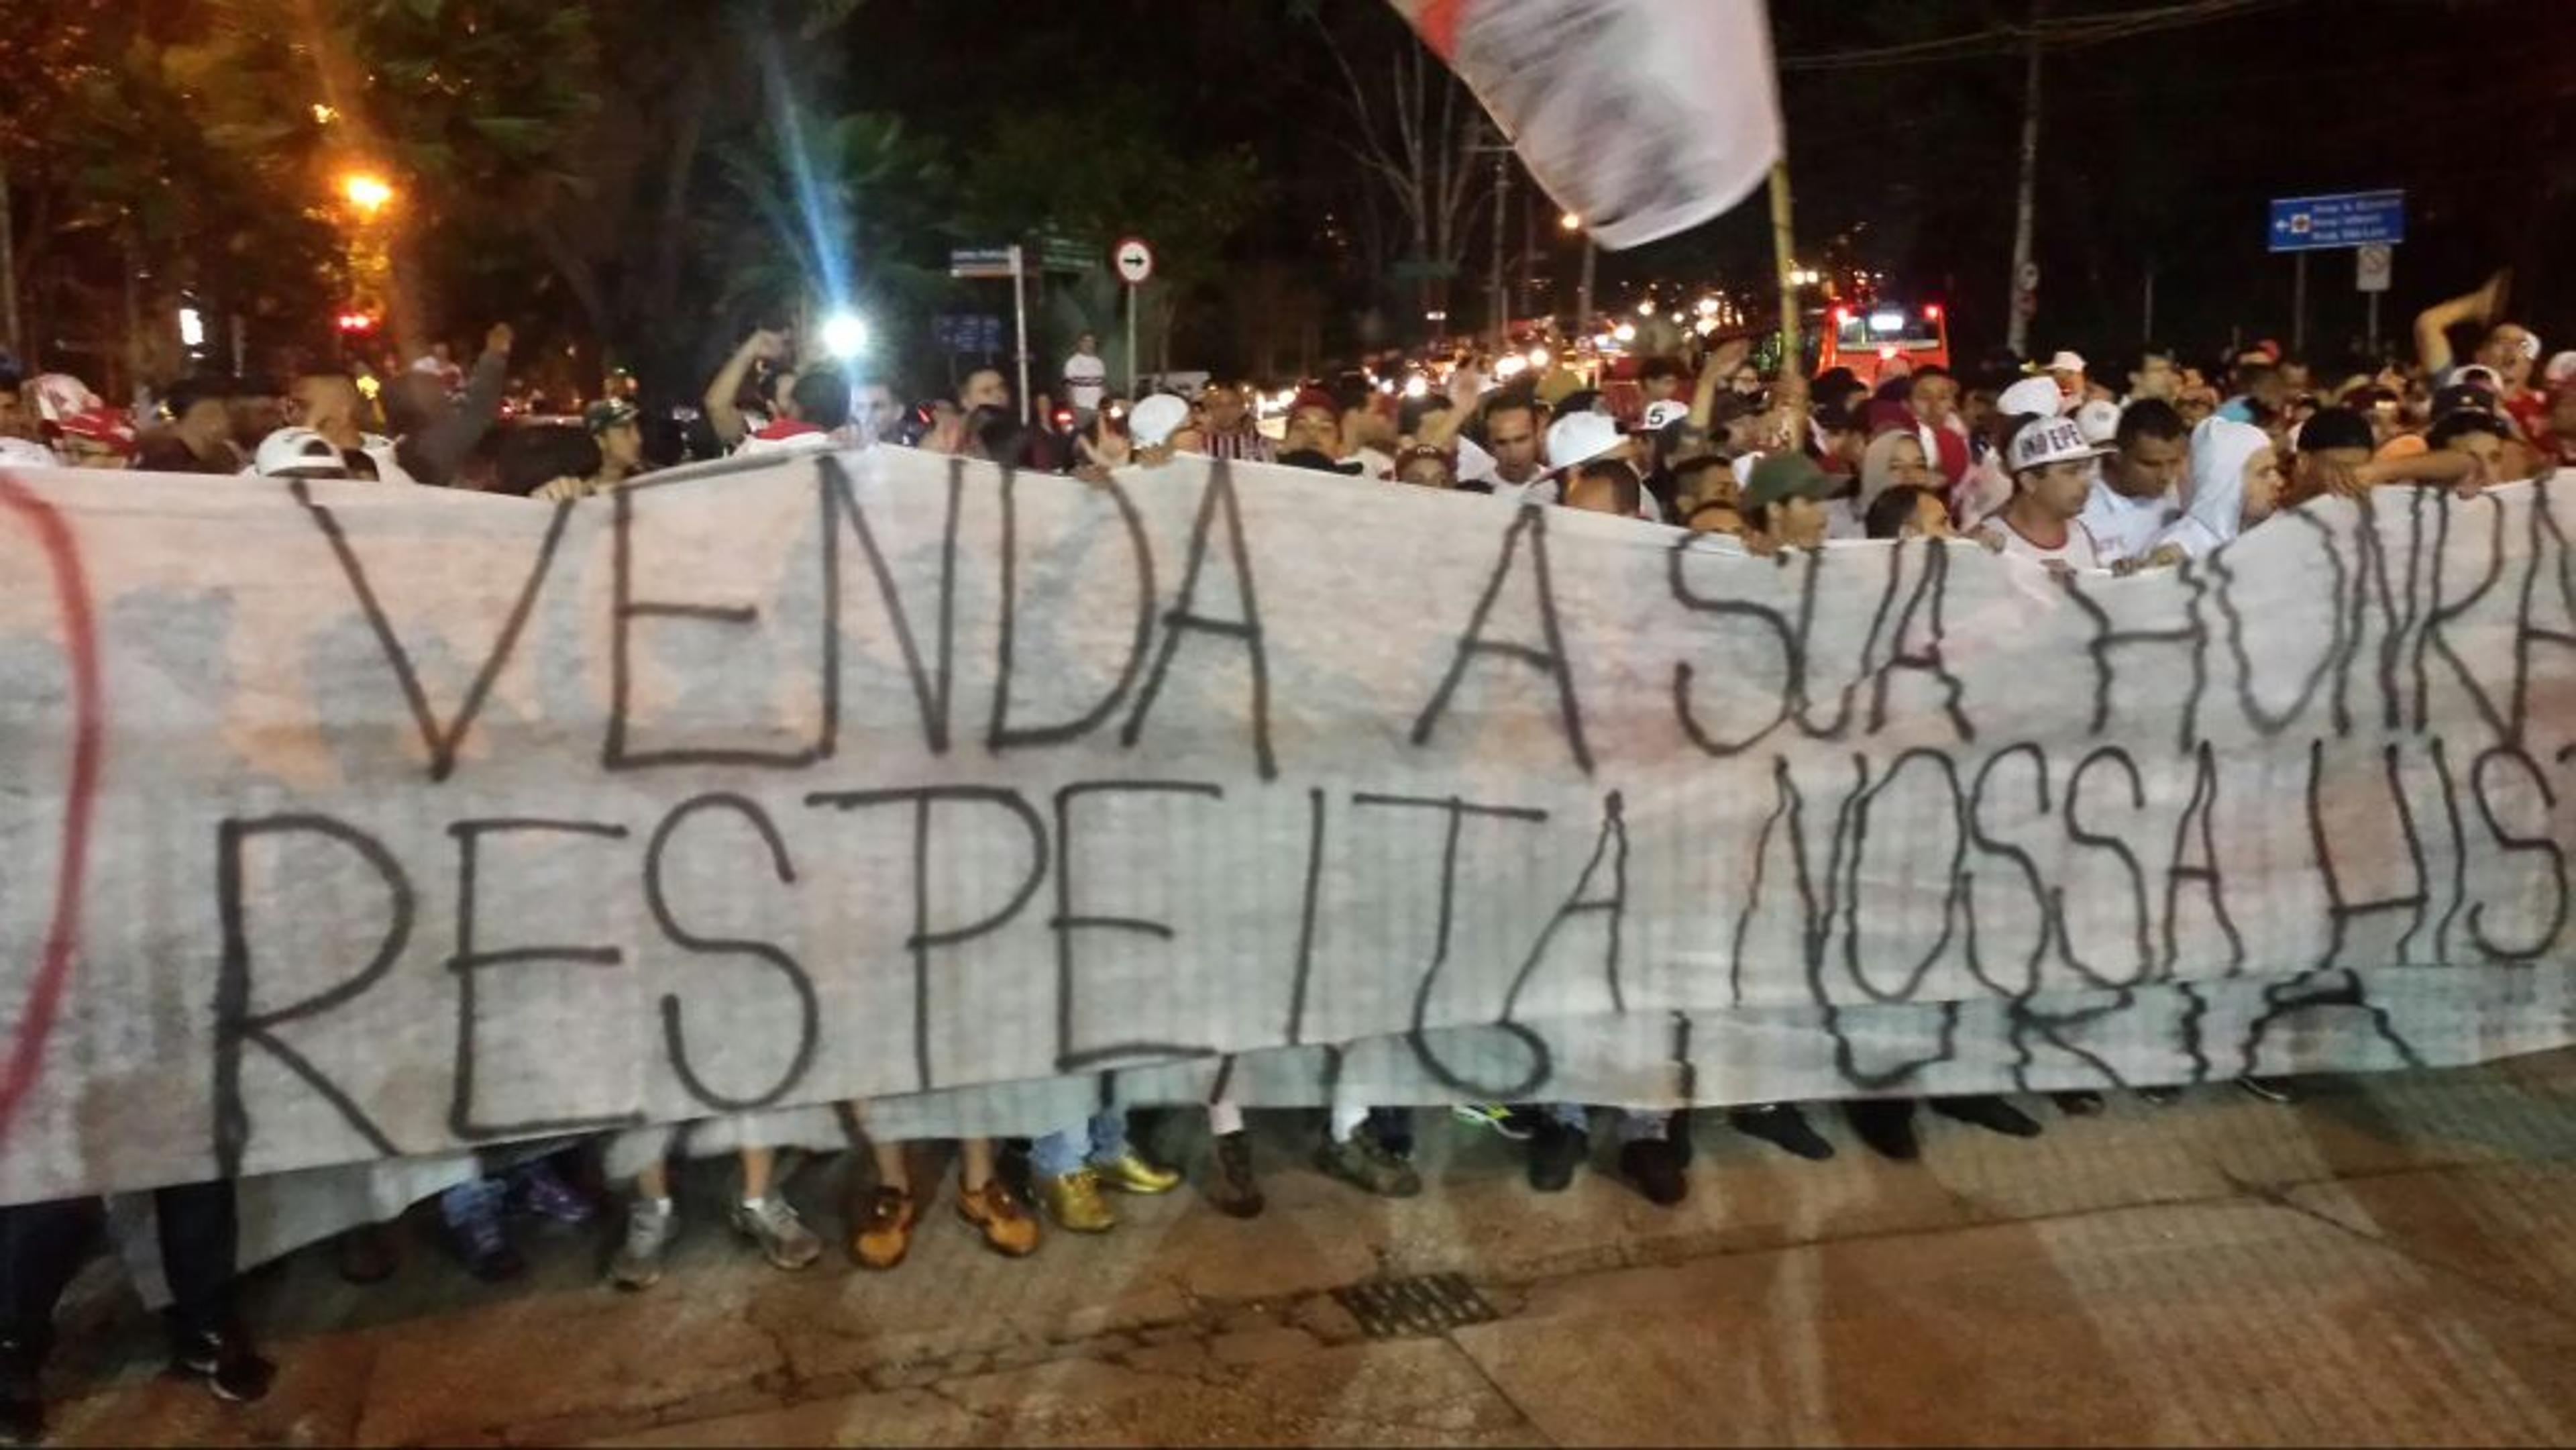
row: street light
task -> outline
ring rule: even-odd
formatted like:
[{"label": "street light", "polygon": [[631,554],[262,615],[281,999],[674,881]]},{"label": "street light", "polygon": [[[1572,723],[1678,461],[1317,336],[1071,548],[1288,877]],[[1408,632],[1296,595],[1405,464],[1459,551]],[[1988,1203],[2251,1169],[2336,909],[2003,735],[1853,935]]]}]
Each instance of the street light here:
[{"label": "street light", "polygon": [[366,219],[371,220],[392,201],[394,194],[392,187],[380,177],[369,173],[357,172],[343,176],[341,188],[344,198]]},{"label": "street light", "polygon": [[1561,215],[1559,224],[1562,229],[1570,232],[1580,230],[1583,225],[1583,219],[1579,213],[1568,211]]},{"label": "street light", "polygon": [[866,348],[868,337],[868,329],[863,319],[848,311],[835,311],[822,324],[821,337],[826,351],[834,357],[846,360],[854,357]]}]

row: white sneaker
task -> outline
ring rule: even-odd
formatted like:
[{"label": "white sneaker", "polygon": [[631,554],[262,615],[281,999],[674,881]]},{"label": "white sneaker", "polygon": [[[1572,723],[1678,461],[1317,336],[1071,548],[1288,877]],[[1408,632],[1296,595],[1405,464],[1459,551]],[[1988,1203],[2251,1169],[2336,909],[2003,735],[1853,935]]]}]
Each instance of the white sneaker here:
[{"label": "white sneaker", "polygon": [[676,1230],[676,1215],[670,1202],[636,1198],[629,1203],[624,1242],[610,1265],[610,1280],[621,1289],[640,1290],[656,1284],[662,1275],[664,1257]]},{"label": "white sneaker", "polygon": [[819,1239],[802,1222],[795,1209],[783,1197],[772,1195],[756,1203],[736,1203],[731,1215],[735,1228],[755,1241],[770,1263],[781,1270],[801,1269],[817,1261],[823,1249]]}]

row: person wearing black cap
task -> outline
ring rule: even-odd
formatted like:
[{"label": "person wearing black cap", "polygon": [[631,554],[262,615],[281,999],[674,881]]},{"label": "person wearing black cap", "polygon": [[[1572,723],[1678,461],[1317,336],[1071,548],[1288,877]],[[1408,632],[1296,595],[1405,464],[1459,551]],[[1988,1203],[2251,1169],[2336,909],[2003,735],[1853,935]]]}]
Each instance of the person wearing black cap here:
[{"label": "person wearing black cap", "polygon": [[2297,450],[2283,505],[2292,507],[2327,493],[2351,491],[2345,482],[2349,475],[2368,468],[2375,445],[2372,423],[2355,410],[2341,406],[2322,409],[2301,425],[2296,442]]},{"label": "person wearing black cap", "polygon": [[585,427],[600,449],[600,469],[591,477],[591,492],[604,492],[619,486],[645,470],[639,411],[632,402],[621,398],[606,398],[592,404],[584,412]]}]

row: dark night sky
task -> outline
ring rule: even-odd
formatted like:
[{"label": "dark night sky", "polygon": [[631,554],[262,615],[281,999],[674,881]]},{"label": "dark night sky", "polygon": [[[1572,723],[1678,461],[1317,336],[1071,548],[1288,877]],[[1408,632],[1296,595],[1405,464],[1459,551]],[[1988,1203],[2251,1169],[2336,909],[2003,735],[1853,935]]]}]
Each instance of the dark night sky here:
[{"label": "dark night sky", "polygon": [[[2158,333],[2191,346],[2215,346],[2230,322],[2287,337],[2291,265],[2262,251],[2265,197],[2400,185],[2409,191],[2409,231],[2382,326],[2394,334],[2424,301],[2474,286],[2495,261],[2522,260],[2516,305],[2552,344],[2576,341],[2576,286],[2529,274],[2576,236],[2576,0],[2303,0],[2252,14],[2049,56],[2045,68],[2039,223],[2043,308],[2032,344],[2122,348],[2137,341],[2141,280],[2151,260],[2157,271]],[[1379,0],[1096,0],[1040,7],[1021,0],[867,0],[846,74],[851,104],[892,110],[965,149],[995,113],[1129,87],[1148,95],[1177,154],[1211,143],[1251,144],[1271,187],[1264,217],[1237,245],[1244,254],[1296,259],[1315,248],[1316,219],[1355,175],[1330,139],[1336,78],[1303,11],[1312,7],[1367,45],[1399,40]],[[2022,63],[2006,57],[1876,69],[1791,72],[1783,82],[1802,251],[1856,226],[1860,253],[1914,290],[1946,294],[1969,348],[1999,341],[2010,248]],[[2028,14],[2028,0],[1952,0],[1939,4],[1798,3],[1773,4],[1778,49],[1796,57],[1970,32]],[[1769,266],[1760,196],[1695,232],[1602,261],[1603,290],[1655,276],[1759,284]],[[2361,327],[2349,256],[2330,252],[2311,261],[2311,346],[2322,351]],[[2145,0],[2053,0],[2051,16],[2137,8]]]}]

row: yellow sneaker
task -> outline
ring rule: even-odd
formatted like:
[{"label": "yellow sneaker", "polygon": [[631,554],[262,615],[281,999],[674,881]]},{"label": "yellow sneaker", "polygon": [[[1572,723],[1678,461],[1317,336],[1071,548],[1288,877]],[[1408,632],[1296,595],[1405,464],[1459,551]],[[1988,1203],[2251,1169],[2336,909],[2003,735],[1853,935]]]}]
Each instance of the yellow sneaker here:
[{"label": "yellow sneaker", "polygon": [[1130,1148],[1114,1159],[1092,1159],[1090,1168],[1104,1185],[1118,1191],[1141,1195],[1156,1195],[1170,1192],[1182,1182],[1182,1173],[1154,1166]]},{"label": "yellow sneaker", "polygon": [[1039,1242],[1039,1224],[997,1177],[976,1190],[961,1189],[958,1210],[961,1217],[980,1231],[989,1248],[1007,1257],[1023,1257],[1034,1251]]},{"label": "yellow sneaker", "polygon": [[917,1201],[907,1191],[881,1186],[875,1190],[852,1237],[852,1255],[863,1268],[883,1270],[898,1266],[907,1255],[918,1212]]},{"label": "yellow sneaker", "polygon": [[1115,1213],[1100,1194],[1101,1180],[1093,1169],[1086,1167],[1064,1175],[1042,1181],[1041,1192],[1050,1215],[1066,1230],[1084,1233],[1103,1233],[1114,1227],[1117,1221]]}]

